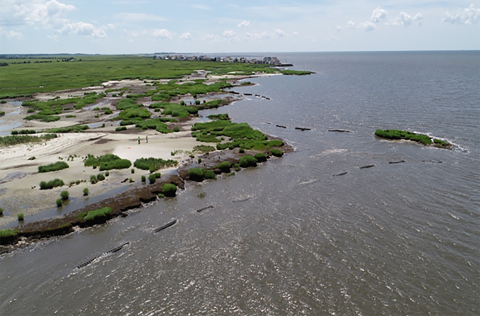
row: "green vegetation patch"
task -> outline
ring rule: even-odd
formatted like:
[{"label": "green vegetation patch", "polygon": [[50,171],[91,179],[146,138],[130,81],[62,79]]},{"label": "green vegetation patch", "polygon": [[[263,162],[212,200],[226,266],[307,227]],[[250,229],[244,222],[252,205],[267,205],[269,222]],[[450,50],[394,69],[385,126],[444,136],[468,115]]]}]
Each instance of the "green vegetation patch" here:
[{"label": "green vegetation patch", "polygon": [[283,156],[283,152],[280,150],[275,148],[270,150],[270,154],[272,154],[272,155],[277,157],[281,157]]},{"label": "green vegetation patch", "polygon": [[175,166],[179,163],[178,162],[174,160],[166,160],[159,158],[155,158],[152,157],[148,158],[141,158],[137,159],[134,163],[134,167],[144,170],[148,170],[151,172],[153,172],[157,170],[162,168],[166,168]]},{"label": "green vegetation patch", "polygon": [[64,181],[60,179],[56,178],[56,179],[46,182],[47,181],[41,181],[39,185],[41,190],[53,189],[55,187],[59,187],[65,185]]},{"label": "green vegetation patch", "polygon": [[114,211],[113,210],[113,209],[109,207],[104,207],[99,209],[98,209],[87,212],[83,212],[79,214],[78,218],[81,220],[90,221],[95,220],[101,218],[105,218]]},{"label": "green vegetation patch", "polygon": [[375,135],[382,138],[391,139],[404,139],[413,141],[426,145],[431,145],[432,141],[430,137],[426,135],[413,133],[411,132],[400,130],[379,130],[379,129],[375,131]]},{"label": "green vegetation patch", "polygon": [[151,113],[147,109],[140,107],[131,107],[124,110],[118,115],[118,119],[123,120],[129,120],[137,118],[140,119],[145,119],[150,117]]},{"label": "green vegetation patch", "polygon": [[173,117],[177,117],[181,118],[189,116],[191,114],[196,114],[198,113],[198,109],[194,107],[184,106],[174,103],[155,103],[151,105],[150,104],[150,108],[159,108],[163,109],[162,115],[169,115]]},{"label": "green vegetation patch", "polygon": [[104,154],[106,155],[96,157],[89,154],[86,159],[84,163],[85,166],[91,166],[95,168],[98,166],[100,171],[116,169],[123,169],[130,168],[131,164],[130,160],[125,159],[121,159],[121,158],[115,155],[111,154]]},{"label": "green vegetation patch", "polygon": [[167,183],[163,185],[162,191],[165,196],[169,197],[173,197],[176,195],[177,187],[175,184]]},{"label": "green vegetation patch", "polygon": [[[196,141],[209,142],[213,142],[217,143],[216,147],[220,150],[227,149],[233,149],[238,147],[246,149],[263,150],[273,147],[278,147],[283,146],[283,141],[277,140],[267,140],[267,136],[257,130],[255,130],[246,123],[233,123],[228,120],[218,120],[204,123],[195,123],[192,128],[192,136],[198,140]],[[222,136],[230,138],[230,142],[221,143],[222,139],[217,138]]]},{"label": "green vegetation patch", "polygon": [[204,177],[204,170],[200,168],[191,168],[189,171],[189,179],[191,180],[200,182],[203,181]]},{"label": "green vegetation patch", "polygon": [[229,116],[227,115],[229,114],[212,114],[214,115],[209,115],[208,118],[212,120],[230,120]]},{"label": "green vegetation patch", "polygon": [[256,167],[257,165],[257,160],[255,157],[248,155],[247,155],[240,158],[239,163],[240,167],[244,168],[251,167]]},{"label": "green vegetation patch", "polygon": [[30,115],[25,117],[24,119],[27,120],[37,120],[45,122],[54,122],[60,120],[60,116],[49,115],[33,114],[35,115]]},{"label": "green vegetation patch", "polygon": [[215,147],[207,145],[197,145],[193,148],[192,152],[197,153],[207,153],[215,151],[216,149]]},{"label": "green vegetation patch", "polygon": [[280,70],[280,72],[284,75],[309,75],[313,73],[314,72],[308,71],[290,70]]},{"label": "green vegetation patch", "polygon": [[167,133],[171,133],[172,131],[168,129],[168,125],[164,123],[165,119],[166,118],[155,118],[153,119],[146,120],[144,121],[140,121],[136,122],[136,127],[146,130],[147,129],[155,129],[157,132],[166,134]]},{"label": "green vegetation patch", "polygon": [[79,133],[84,132],[84,131],[89,129],[89,126],[87,125],[78,125],[76,126],[72,126],[59,128],[55,128],[46,130],[46,132],[51,133]]},{"label": "green vegetation patch", "polygon": [[62,170],[68,168],[69,168],[69,166],[66,162],[60,161],[47,165],[41,166],[38,167],[38,171],[41,173],[51,172],[56,171]]},{"label": "green vegetation patch", "polygon": [[16,135],[0,137],[0,147],[13,146],[13,145],[29,143],[37,143],[47,141],[51,139],[55,138],[58,136],[55,134],[46,134],[41,136],[21,135]]},{"label": "green vegetation patch", "polygon": [[0,238],[4,238],[11,237],[17,235],[17,231],[9,229],[3,229],[5,230],[0,230]]}]

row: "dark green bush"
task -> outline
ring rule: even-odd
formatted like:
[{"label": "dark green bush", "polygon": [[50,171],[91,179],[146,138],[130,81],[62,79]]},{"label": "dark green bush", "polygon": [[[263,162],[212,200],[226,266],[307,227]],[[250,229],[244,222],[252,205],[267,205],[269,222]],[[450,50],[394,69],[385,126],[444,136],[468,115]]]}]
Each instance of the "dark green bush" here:
[{"label": "dark green bush", "polygon": [[210,170],[206,170],[205,169],[204,174],[205,179],[216,179],[217,177],[215,173],[213,172],[215,171]]},{"label": "dark green bush", "polygon": [[240,167],[245,168],[252,166],[250,167],[256,167],[257,165],[257,160],[255,157],[248,155],[247,155],[240,158],[239,163]]},{"label": "dark green bush", "polygon": [[173,130],[173,132],[179,132],[180,130],[180,128],[178,127],[174,127]]},{"label": "dark green bush", "polygon": [[203,169],[199,168],[191,168],[189,171],[189,179],[191,180],[200,182],[203,181],[204,177],[204,173]]},{"label": "dark green bush", "polygon": [[155,183],[155,182],[157,178],[155,174],[150,174],[148,177],[148,179],[150,183],[151,184]]},{"label": "dark green bush", "polygon": [[135,169],[132,168],[131,171],[132,175],[133,174],[135,173]]},{"label": "dark green bush", "polygon": [[258,162],[263,162],[267,160],[267,155],[266,155],[263,153],[257,153],[256,155],[255,153],[255,158],[256,158]]},{"label": "dark green bush", "polygon": [[3,212],[4,212],[3,208],[0,208],[0,216],[3,216]]},{"label": "dark green bush", "polygon": [[97,178],[98,181],[102,181],[106,179],[105,178],[104,174],[100,173],[99,173],[96,178]]},{"label": "dark green bush", "polygon": [[96,175],[91,175],[90,177],[90,181],[92,184],[96,184],[98,181]]},{"label": "dark green bush", "polygon": [[279,157],[283,156],[283,152],[281,150],[277,149],[273,148],[275,149],[271,149],[270,151],[270,155],[271,154],[274,156]]},{"label": "dark green bush", "polygon": [[116,131],[120,131],[127,130],[127,127],[123,126],[122,127],[118,127],[114,130]]},{"label": "dark green bush", "polygon": [[162,190],[163,194],[168,197],[173,197],[176,195],[177,187],[175,184],[167,183],[163,186]]},{"label": "dark green bush", "polygon": [[86,221],[88,221],[100,218],[104,218],[109,214],[113,212],[113,209],[109,207],[104,207],[99,209],[90,211],[87,213],[83,219]]},{"label": "dark green bush", "polygon": [[178,162],[174,160],[166,160],[159,158],[155,158],[151,157],[149,158],[141,158],[137,159],[134,163],[134,167],[144,170],[150,170],[150,172],[152,172],[162,168],[166,168],[170,167],[175,166],[179,163]]},{"label": "dark green bush", "polygon": [[18,221],[24,221],[24,214],[23,213],[19,213],[17,216]]},{"label": "dark green bush", "polygon": [[41,181],[39,185],[41,190],[53,189],[55,187],[59,187],[64,185],[64,181],[60,179],[56,178],[56,179],[49,181],[50,182]]},{"label": "dark green bush", "polygon": [[61,207],[63,204],[63,200],[64,199],[60,198],[56,200],[56,203],[57,207]]},{"label": "dark green bush", "polygon": [[64,201],[69,199],[69,192],[67,191],[62,191],[60,194],[61,197]]},{"label": "dark green bush", "polygon": [[226,161],[222,162],[216,167],[219,168],[223,173],[227,173],[230,172],[231,165],[230,162]]},{"label": "dark green bush", "polygon": [[60,161],[61,162],[56,162],[52,164],[47,165],[38,167],[38,171],[41,173],[49,172],[61,170],[67,168],[69,168],[69,166],[66,162]]},{"label": "dark green bush", "polygon": [[33,156],[29,158],[27,159],[29,160],[35,160],[36,158],[37,157]]},{"label": "dark green bush", "polygon": [[89,189],[88,188],[84,188],[83,191],[83,195],[86,196],[89,194]]},{"label": "dark green bush", "polygon": [[0,238],[5,238],[9,237],[14,236],[17,234],[17,231],[9,229],[3,229],[5,230],[0,230]]},{"label": "dark green bush", "polygon": [[146,182],[146,177],[147,176],[143,175],[141,177],[141,182]]}]

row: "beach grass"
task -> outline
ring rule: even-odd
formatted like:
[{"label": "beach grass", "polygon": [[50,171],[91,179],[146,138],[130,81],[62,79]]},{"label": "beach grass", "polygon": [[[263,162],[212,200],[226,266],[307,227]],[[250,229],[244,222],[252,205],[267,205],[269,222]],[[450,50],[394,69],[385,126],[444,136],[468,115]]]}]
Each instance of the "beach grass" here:
[{"label": "beach grass", "polygon": [[79,218],[84,220],[87,221],[91,221],[100,218],[106,218],[109,213],[110,215],[113,211],[113,209],[109,207],[104,207],[102,208],[86,212],[81,213],[79,214]]},{"label": "beach grass", "polygon": [[61,161],[57,161],[57,162],[50,164],[38,167],[38,171],[39,173],[43,173],[57,171],[69,168],[69,165],[65,162]]},{"label": "beach grass", "polygon": [[16,135],[0,137],[0,147],[14,146],[14,145],[30,143],[38,143],[47,141],[57,137],[57,135],[55,134],[47,134],[39,136],[25,135]]},{"label": "beach grass", "polygon": [[151,157],[147,158],[141,158],[137,159],[134,163],[134,166],[139,169],[146,170],[150,170],[148,171],[153,172],[157,170],[162,168],[166,168],[175,166],[179,163],[178,162],[174,160],[165,160],[160,158],[156,158]]},{"label": "beach grass", "polygon": [[176,195],[177,187],[175,184],[167,183],[163,185],[162,191],[165,196],[169,197],[173,197]]}]

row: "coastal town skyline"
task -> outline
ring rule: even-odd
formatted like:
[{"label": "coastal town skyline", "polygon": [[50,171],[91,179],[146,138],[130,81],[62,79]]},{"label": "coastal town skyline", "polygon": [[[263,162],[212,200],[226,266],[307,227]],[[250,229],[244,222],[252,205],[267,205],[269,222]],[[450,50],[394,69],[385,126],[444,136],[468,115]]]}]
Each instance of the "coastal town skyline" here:
[{"label": "coastal town skyline", "polygon": [[230,3],[215,1],[186,1],[166,4],[162,2],[144,0],[140,1],[118,0],[105,1],[51,0],[3,0],[0,12],[0,54],[64,53],[111,54],[127,54],[163,52],[207,53],[226,52],[388,51],[398,50],[480,50],[478,38],[480,31],[480,3],[476,1],[446,1],[438,2],[416,1],[326,1],[319,3],[308,1],[277,1]]}]

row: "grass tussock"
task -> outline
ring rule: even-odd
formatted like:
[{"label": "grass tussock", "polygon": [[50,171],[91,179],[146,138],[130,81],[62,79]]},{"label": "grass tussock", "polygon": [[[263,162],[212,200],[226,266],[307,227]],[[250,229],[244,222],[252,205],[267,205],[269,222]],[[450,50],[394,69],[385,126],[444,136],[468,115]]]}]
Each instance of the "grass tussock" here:
[{"label": "grass tussock", "polygon": [[39,143],[51,140],[52,139],[57,138],[57,134],[47,134],[39,136],[25,135],[16,135],[0,137],[0,147],[15,146],[13,145],[32,143]]},{"label": "grass tussock", "polygon": [[69,166],[66,162],[60,161],[53,163],[48,165],[40,166],[38,168],[39,173],[43,173],[57,171],[69,168]]},{"label": "grass tussock", "polygon": [[400,130],[382,130],[378,129],[375,131],[375,135],[382,138],[398,140],[398,139],[402,139],[414,141],[424,145],[434,145],[437,147],[449,147],[452,145],[439,139],[433,139],[427,135],[414,133],[406,131]]},{"label": "grass tussock", "polygon": [[95,157],[95,156],[89,154],[85,160],[84,163],[85,166],[91,166],[95,168],[98,167],[100,171],[116,169],[126,169],[131,167],[131,162],[126,159],[122,159],[116,155],[110,154],[106,154],[102,156]]},{"label": "grass tussock", "polygon": [[174,160],[166,160],[159,158],[155,158],[151,157],[149,158],[143,158],[137,159],[134,163],[134,167],[144,170],[148,170],[151,172],[153,172],[160,169],[165,168],[176,166],[178,162]]}]

